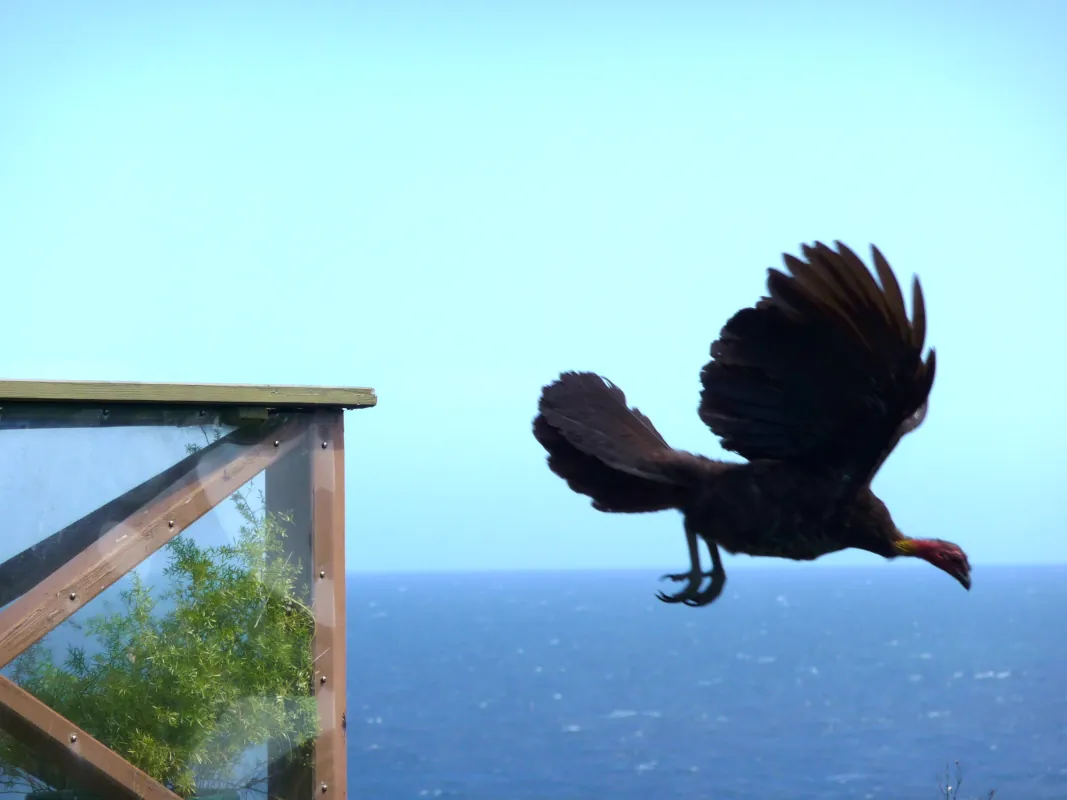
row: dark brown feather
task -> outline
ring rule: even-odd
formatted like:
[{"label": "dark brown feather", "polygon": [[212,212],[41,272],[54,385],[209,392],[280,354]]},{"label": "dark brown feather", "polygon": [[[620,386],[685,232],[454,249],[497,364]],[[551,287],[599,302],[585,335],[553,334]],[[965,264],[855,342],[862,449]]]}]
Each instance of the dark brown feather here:
[{"label": "dark brown feather", "polygon": [[639,513],[667,510],[677,506],[681,495],[672,485],[646,479],[614,469],[598,459],[576,448],[556,429],[550,425],[543,415],[535,417],[533,429],[535,437],[548,453],[548,465],[552,472],[564,479],[573,491],[591,498],[595,509],[606,512]]},{"label": "dark brown feather", "polygon": [[610,381],[594,373],[566,372],[557,380],[543,389],[539,407],[540,415],[576,449],[615,469],[647,480],[670,482],[657,463],[656,455],[671,451],[669,446],[647,417],[637,409],[628,407],[624,393]]},{"label": "dark brown feather", "polygon": [[908,319],[898,282],[882,253],[872,247],[878,282],[853,251],[838,242],[836,251],[819,242],[803,247],[804,261],[785,254],[783,260],[789,273],[771,269],[768,275],[768,296],[753,308],[740,311],[728,322],[711,348],[712,360],[703,369],[700,417],[723,441],[723,446],[749,459],[769,459],[831,466],[849,477],[853,490],[865,486],[908,427],[909,420],[924,407],[933,382],[933,351],[924,363],[925,313],[921,289],[916,279],[913,290],[914,321]]},{"label": "dark brown feather", "polygon": [[597,510],[635,513],[677,507],[686,494],[683,490],[699,482],[710,461],[670,447],[648,418],[637,409],[628,406],[623,392],[607,379],[593,373],[567,372],[542,390],[538,415],[534,421],[534,436],[547,452],[550,469],[565,480],[574,491],[591,497]]}]

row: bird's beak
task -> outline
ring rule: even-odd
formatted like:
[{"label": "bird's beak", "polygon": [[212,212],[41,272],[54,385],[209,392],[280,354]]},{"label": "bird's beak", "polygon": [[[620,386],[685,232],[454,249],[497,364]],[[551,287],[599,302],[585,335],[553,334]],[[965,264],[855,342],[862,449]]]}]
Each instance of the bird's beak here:
[{"label": "bird's beak", "polygon": [[932,565],[956,579],[968,592],[971,587],[970,565],[965,556],[961,558],[944,558],[938,549],[929,546],[925,540],[904,540],[910,547],[902,552],[906,554],[916,556],[925,560]]},{"label": "bird's beak", "polygon": [[965,589],[969,591],[971,587],[971,580],[969,568],[964,568],[960,570],[950,573]]}]

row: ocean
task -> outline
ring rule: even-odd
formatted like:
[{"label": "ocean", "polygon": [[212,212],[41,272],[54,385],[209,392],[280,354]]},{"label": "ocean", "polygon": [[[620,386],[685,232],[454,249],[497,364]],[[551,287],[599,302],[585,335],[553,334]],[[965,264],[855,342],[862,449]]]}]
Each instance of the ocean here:
[{"label": "ocean", "polygon": [[964,774],[960,800],[996,793],[997,800],[1064,800],[1067,796],[1067,567],[975,567],[971,593],[934,569],[893,564],[867,567],[733,568],[721,601],[698,610],[655,601],[658,572],[535,572],[403,575],[357,574],[349,576],[348,795],[363,800],[450,798],[493,800],[641,799],[708,800],[936,800],[946,765],[959,760]]}]

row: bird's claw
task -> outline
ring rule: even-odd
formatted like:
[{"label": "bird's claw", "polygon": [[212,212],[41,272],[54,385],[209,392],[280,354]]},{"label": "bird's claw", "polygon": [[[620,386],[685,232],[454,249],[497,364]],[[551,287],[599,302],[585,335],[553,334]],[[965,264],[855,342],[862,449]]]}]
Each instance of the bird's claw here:
[{"label": "bird's claw", "polygon": [[669,595],[661,591],[655,596],[662,602],[671,604],[682,603],[692,606],[705,604],[698,601],[701,595],[700,588],[705,577],[711,577],[711,573],[699,572],[687,572],[683,573],[664,574],[659,580],[669,580],[675,582],[688,581],[687,585],[677,593]]},{"label": "bird's claw", "polygon": [[718,591],[712,592],[699,592],[693,597],[688,597],[683,601],[686,606],[691,607],[702,607],[709,604],[718,597]]}]

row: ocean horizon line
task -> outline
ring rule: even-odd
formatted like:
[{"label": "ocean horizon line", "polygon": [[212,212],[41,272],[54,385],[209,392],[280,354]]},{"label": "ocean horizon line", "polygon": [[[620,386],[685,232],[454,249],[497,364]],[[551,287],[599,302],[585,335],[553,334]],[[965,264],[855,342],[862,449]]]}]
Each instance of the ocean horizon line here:
[{"label": "ocean horizon line", "polygon": [[[469,575],[508,575],[521,574],[538,575],[561,574],[623,574],[644,575],[650,573],[678,572],[677,567],[661,566],[638,567],[507,567],[463,568],[415,568],[407,569],[346,567],[346,575],[370,576]],[[889,566],[882,564],[816,564],[812,563],[794,564],[746,564],[736,562],[730,565],[731,571],[759,572],[795,572],[799,566],[804,568],[796,574],[819,572],[894,572],[921,570],[929,566],[924,564],[904,564]],[[990,571],[1003,572],[1015,570],[1026,571],[1034,570],[1067,571],[1067,562],[1000,562],[972,564],[972,568],[985,572]]]}]

